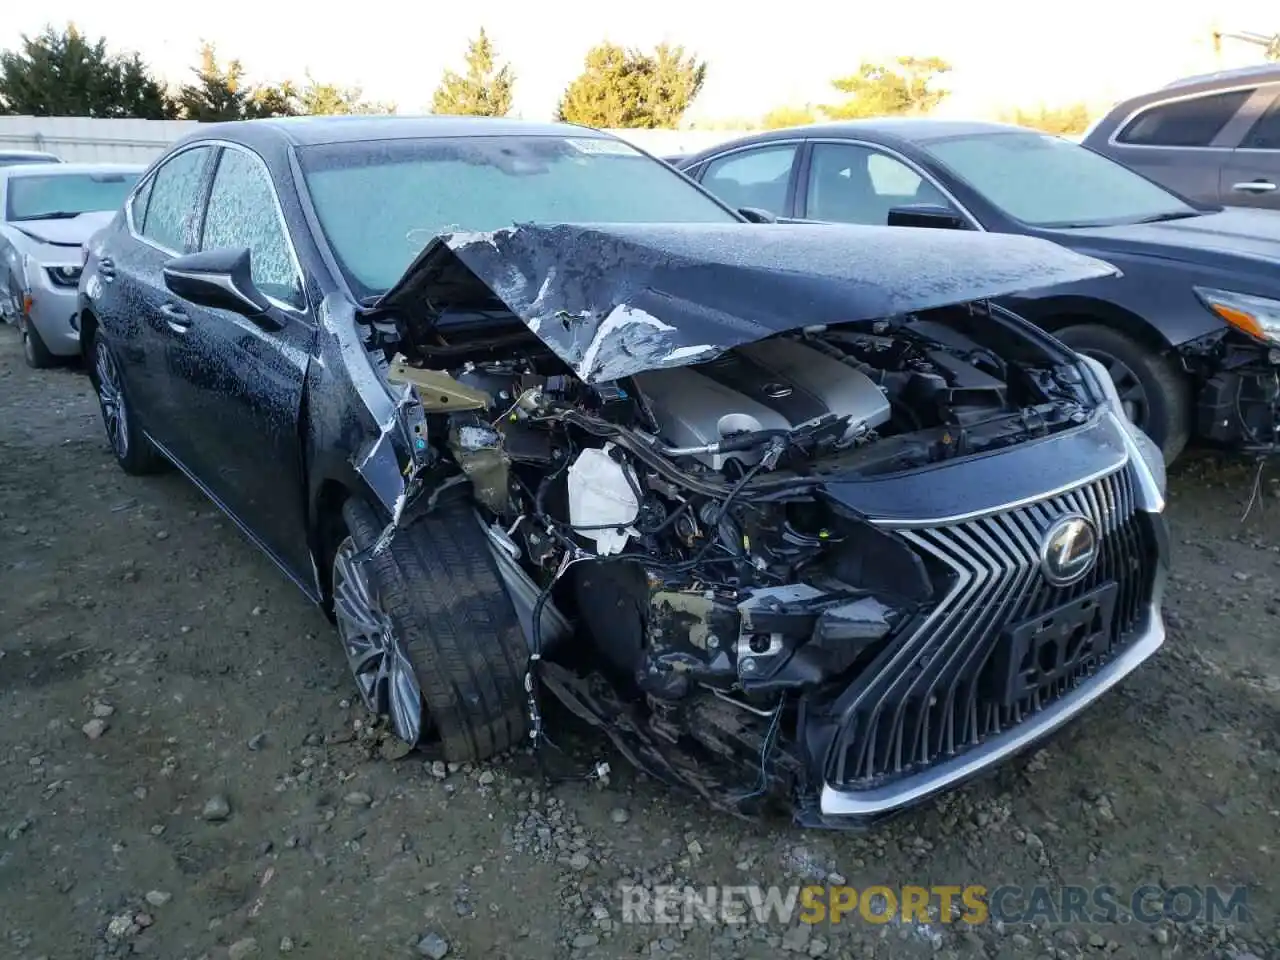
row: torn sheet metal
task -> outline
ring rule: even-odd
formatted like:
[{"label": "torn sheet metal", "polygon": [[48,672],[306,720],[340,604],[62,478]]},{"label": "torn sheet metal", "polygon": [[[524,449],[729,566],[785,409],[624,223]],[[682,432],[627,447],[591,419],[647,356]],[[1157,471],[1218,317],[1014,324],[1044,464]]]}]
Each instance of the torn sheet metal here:
[{"label": "torn sheet metal", "polygon": [[733,347],[806,326],[880,318],[1116,274],[1116,268],[1039,238],[958,231],[813,224],[750,224],[729,222],[696,224],[576,225],[521,225],[489,233],[447,234],[427,245],[401,279],[376,305],[427,327],[441,308],[507,307],[586,382],[603,382],[645,371],[706,361]]},{"label": "torn sheet metal", "polygon": [[[425,490],[424,476],[435,462],[427,441],[425,415],[414,384],[405,383],[398,399],[379,427],[378,434],[352,459],[353,465],[382,503],[389,505],[392,516],[389,523],[362,559],[382,553],[404,521],[406,511]],[[408,453],[403,458],[398,446]]]}]

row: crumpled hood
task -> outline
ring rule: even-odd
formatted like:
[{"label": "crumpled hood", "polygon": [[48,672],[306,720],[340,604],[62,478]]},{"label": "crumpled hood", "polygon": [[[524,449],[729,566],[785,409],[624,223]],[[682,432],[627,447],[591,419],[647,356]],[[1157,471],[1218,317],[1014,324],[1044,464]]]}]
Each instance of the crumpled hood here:
[{"label": "crumpled hood", "polygon": [[707,361],[728,349],[805,326],[872,319],[1116,274],[1113,266],[1037,238],[943,230],[796,224],[661,224],[635,225],[521,225],[489,233],[449,234],[434,239],[375,307],[428,321],[434,308],[479,306],[495,295],[586,382],[604,382],[644,371]]},{"label": "crumpled hood", "polygon": [[78,247],[88,240],[95,232],[108,224],[115,215],[116,210],[87,212],[73,218],[61,219],[34,220],[10,222],[8,226],[41,243],[57,246]]}]

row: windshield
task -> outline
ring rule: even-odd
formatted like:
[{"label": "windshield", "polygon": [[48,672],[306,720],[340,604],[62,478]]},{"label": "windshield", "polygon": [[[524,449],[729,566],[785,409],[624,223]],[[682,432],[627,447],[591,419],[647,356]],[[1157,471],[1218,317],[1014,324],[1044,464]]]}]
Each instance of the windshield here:
[{"label": "windshield", "polygon": [[8,180],[6,207],[6,219],[12,222],[56,218],[72,218],[82,213],[114,210],[119,208],[139,177],[139,173],[103,172],[102,173],[48,174],[11,176]]},{"label": "windshield", "polygon": [[1097,226],[1193,216],[1199,212],[1160,187],[1115,162],[1074,143],[1050,135],[1028,132],[1013,132],[957,137],[924,144],[926,150],[1005,214],[1030,226],[1046,227]]},{"label": "windshield", "polygon": [[357,297],[364,299],[388,290],[428,242],[441,233],[494,230],[520,223],[567,223],[735,222],[735,216],[661,161],[654,160],[619,140],[591,137],[468,137],[323,144],[300,149],[299,156],[306,184],[323,231]]}]

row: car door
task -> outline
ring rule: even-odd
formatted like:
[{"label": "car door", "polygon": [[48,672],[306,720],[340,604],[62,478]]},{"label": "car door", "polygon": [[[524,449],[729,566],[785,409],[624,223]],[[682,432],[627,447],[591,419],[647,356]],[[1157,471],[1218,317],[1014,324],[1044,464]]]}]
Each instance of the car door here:
[{"label": "car door", "polygon": [[175,440],[174,412],[166,349],[172,334],[163,307],[171,299],[162,276],[163,265],[173,257],[194,251],[201,199],[215,151],[213,147],[196,145],[174,153],[138,185],[126,205],[123,228],[109,231],[98,255],[95,281],[89,289],[94,307],[117,352],[126,391],[148,433],[168,450]]},{"label": "car door", "polygon": [[232,311],[199,306],[170,294],[168,304],[172,311],[168,369],[174,382],[179,428],[173,453],[207,491],[301,584],[312,585],[314,578],[306,539],[304,483],[300,421],[303,391],[316,333],[294,249],[266,163],[247,148],[225,145],[217,157],[197,246],[202,251],[227,248],[249,249],[253,282],[273,303],[267,315],[253,319]]},{"label": "car door", "polygon": [[694,177],[730,207],[760,209],[779,217],[791,217],[795,186],[795,176],[800,147],[799,140],[761,144],[739,149],[710,159],[699,166]]},{"label": "car door", "polygon": [[812,141],[796,193],[796,206],[803,218],[830,222],[885,226],[891,209],[905,206],[926,205],[945,208],[959,214],[972,225],[972,221],[937,184],[903,159],[871,144],[834,141]]},{"label": "car door", "polygon": [[1254,85],[1173,97],[1148,104],[1137,110],[1119,126],[1106,143],[1103,153],[1172,190],[1194,200],[1209,204],[1238,202],[1238,197],[1223,196],[1220,190],[1223,169],[1242,133],[1257,117],[1269,97]]},{"label": "car door", "polygon": [[1228,204],[1280,210],[1280,86],[1273,85],[1265,89],[1273,91],[1272,99],[1246,132],[1224,165],[1221,174],[1221,201]]}]

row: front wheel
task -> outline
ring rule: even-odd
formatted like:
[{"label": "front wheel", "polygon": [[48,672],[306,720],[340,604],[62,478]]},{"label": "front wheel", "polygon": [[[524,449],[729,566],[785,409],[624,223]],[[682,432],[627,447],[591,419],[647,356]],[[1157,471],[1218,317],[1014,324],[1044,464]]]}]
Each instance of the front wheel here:
[{"label": "front wheel", "polygon": [[1190,437],[1192,425],[1192,386],[1189,378],[1169,356],[1158,353],[1132,338],[1111,328],[1095,325],[1077,325],[1057,331],[1056,336],[1074,350],[1099,362],[1106,368],[1116,388],[1127,416],[1161,448],[1166,464],[1171,464],[1183,450]]},{"label": "front wheel", "polygon": [[37,330],[28,317],[19,313],[17,322],[22,342],[24,359],[28,366],[34,369],[47,369],[58,365],[58,358],[50,352]]},{"label": "front wheel", "polygon": [[333,617],[359,692],[369,710],[388,717],[398,738],[415,745],[438,735],[444,760],[477,761],[507,749],[524,739],[527,723],[524,675],[528,652],[519,620],[499,576],[484,534],[469,505],[444,507],[396,533],[385,550],[364,560],[361,553],[375,543],[382,529],[369,505],[352,498],[343,507],[347,535],[338,546],[332,564]]}]

